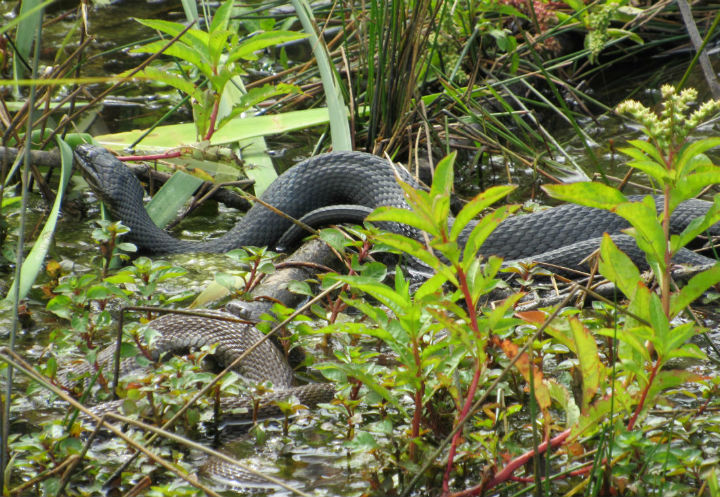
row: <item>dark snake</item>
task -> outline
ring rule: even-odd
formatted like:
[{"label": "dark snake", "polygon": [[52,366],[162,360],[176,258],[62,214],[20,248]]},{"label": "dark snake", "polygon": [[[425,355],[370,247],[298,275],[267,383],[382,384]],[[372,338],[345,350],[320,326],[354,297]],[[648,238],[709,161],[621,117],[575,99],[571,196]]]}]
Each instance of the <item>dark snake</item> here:
[{"label": "dark snake", "polygon": [[[260,198],[264,202],[293,217],[314,225],[346,221],[359,222],[373,209],[382,206],[408,207],[398,179],[416,187],[420,186],[405,169],[391,165],[387,160],[362,152],[335,152],[312,157],[292,167],[273,182]],[[154,225],[143,207],[143,188],[132,172],[104,148],[84,144],[76,149],[76,160],[91,187],[115,217],[131,229],[127,239],[147,253],[164,254],[195,252],[224,252],[243,246],[275,246],[289,244],[300,236],[292,223],[259,203],[255,204],[235,226],[221,237],[203,242],[182,241]],[[614,242],[642,267],[647,267],[644,258],[631,237],[618,233],[629,226],[626,220],[608,211],[568,204],[531,214],[511,217],[502,222],[479,249],[483,256],[496,255],[508,260],[542,261],[584,270],[580,262],[598,248],[600,237],[606,232],[612,234]],[[163,333],[156,352],[180,352],[206,344],[221,343],[216,354],[225,363],[262,336],[255,328],[206,318],[190,318],[186,316],[164,316],[150,324]],[[281,396],[295,395],[308,406],[330,400],[334,391],[330,385],[311,385],[303,390],[291,387],[292,371],[275,347],[266,342],[267,347],[255,351],[244,360],[240,373],[253,382],[272,381]],[[679,233],[694,219],[704,215],[711,204],[701,200],[691,200],[680,204],[671,218],[672,233]],[[682,248],[673,261],[698,267],[713,264],[714,260]],[[208,472],[237,480],[238,474],[219,462],[211,460]],[[384,222],[380,227],[412,236],[418,236],[411,228]],[[247,400],[227,401],[225,408],[247,407]],[[471,223],[460,235],[460,243],[464,243],[475,224]],[[711,235],[720,234],[720,225],[709,230]],[[657,206],[662,205],[662,197],[656,197]]]}]

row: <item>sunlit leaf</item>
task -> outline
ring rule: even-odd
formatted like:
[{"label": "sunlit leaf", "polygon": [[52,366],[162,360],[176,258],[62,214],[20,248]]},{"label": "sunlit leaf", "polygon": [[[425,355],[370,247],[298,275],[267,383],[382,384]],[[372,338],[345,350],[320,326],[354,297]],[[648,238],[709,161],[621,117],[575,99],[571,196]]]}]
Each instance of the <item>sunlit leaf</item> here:
[{"label": "sunlit leaf", "polygon": [[591,182],[580,182],[578,183],[555,185],[543,185],[543,189],[553,198],[581,205],[609,210],[621,203],[627,201],[626,197],[618,190],[601,183]]},{"label": "sunlit leaf", "polygon": [[712,286],[720,283],[720,264],[717,264],[712,267],[692,277],[687,283],[679,292],[675,292],[671,295],[670,306],[670,312],[671,316],[676,316],[683,310],[702,295],[706,291]]},{"label": "sunlit leaf", "polygon": [[640,272],[637,267],[628,256],[618,249],[610,236],[606,232],[602,240],[600,250],[599,269],[600,273],[613,283],[630,299],[634,298],[638,285],[641,284]]},{"label": "sunlit leaf", "polygon": [[456,217],[450,232],[450,239],[455,240],[471,220],[475,219],[478,214],[496,202],[510,194],[516,187],[516,185],[500,185],[489,188],[476,196],[463,207]]},{"label": "sunlit leaf", "polygon": [[577,354],[580,370],[582,377],[582,409],[585,410],[598,391],[602,381],[605,379],[605,368],[599,359],[599,355],[596,342],[594,337],[586,327],[576,318],[570,318],[570,324],[577,350]]}]

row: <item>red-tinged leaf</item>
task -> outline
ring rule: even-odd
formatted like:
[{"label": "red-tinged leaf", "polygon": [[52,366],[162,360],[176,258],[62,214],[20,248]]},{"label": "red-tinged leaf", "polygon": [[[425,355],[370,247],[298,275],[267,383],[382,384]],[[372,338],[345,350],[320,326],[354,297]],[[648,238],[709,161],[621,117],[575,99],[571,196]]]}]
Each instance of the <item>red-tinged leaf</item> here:
[{"label": "red-tinged leaf", "polygon": [[543,312],[539,311],[531,310],[533,311],[519,311],[515,312],[515,316],[522,320],[532,324],[540,325],[544,323],[547,318],[547,314]]},{"label": "red-tinged leaf", "polygon": [[[515,363],[515,366],[526,381],[530,382],[530,369],[532,366],[532,377],[535,396],[537,402],[540,409],[544,411],[550,407],[551,403],[551,397],[548,387],[545,383],[543,373],[536,367],[530,364],[529,354],[523,353]],[[518,355],[519,349],[516,344],[508,340],[502,340],[501,345],[503,351],[509,359],[513,359]]]}]

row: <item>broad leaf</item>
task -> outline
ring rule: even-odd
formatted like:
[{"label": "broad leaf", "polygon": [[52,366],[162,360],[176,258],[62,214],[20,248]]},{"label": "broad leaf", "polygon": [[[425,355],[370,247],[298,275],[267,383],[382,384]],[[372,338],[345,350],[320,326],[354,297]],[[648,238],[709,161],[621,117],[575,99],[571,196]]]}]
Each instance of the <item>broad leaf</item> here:
[{"label": "broad leaf", "polygon": [[588,182],[581,182],[577,183],[558,185],[545,185],[542,187],[551,197],[568,202],[586,206],[609,210],[621,203],[627,201],[626,197],[616,189],[600,183]]},{"label": "broad leaf", "polygon": [[586,327],[576,318],[570,318],[570,324],[577,350],[577,355],[582,376],[582,409],[585,410],[598,391],[601,383],[605,377],[605,369],[603,365],[600,361],[596,342],[594,337]]},{"label": "broad leaf", "polygon": [[690,174],[692,171],[692,159],[713,148],[720,146],[720,137],[711,137],[688,143],[682,147],[679,155],[676,160],[676,169],[679,177],[683,177]]},{"label": "broad leaf", "polygon": [[712,286],[720,282],[720,264],[716,264],[711,268],[704,271],[692,277],[684,287],[678,292],[672,293],[670,303],[670,312],[673,317],[677,315],[698,298],[707,290]]},{"label": "broad leaf", "polygon": [[610,236],[605,232],[600,247],[599,272],[612,282],[630,299],[634,298],[637,288],[641,284],[640,273],[637,267],[628,256],[618,249]]}]

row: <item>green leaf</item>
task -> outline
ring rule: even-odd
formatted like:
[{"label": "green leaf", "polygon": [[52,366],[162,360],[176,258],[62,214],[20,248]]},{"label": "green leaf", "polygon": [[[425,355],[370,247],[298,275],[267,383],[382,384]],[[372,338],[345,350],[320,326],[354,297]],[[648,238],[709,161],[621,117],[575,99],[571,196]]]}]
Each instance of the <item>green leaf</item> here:
[{"label": "green leaf", "polygon": [[231,14],[233,5],[233,0],[225,0],[216,10],[213,16],[211,24],[209,30],[211,34],[217,31],[223,31],[227,29]]},{"label": "green leaf", "polygon": [[616,207],[615,212],[620,216],[627,220],[636,230],[636,234],[635,238],[640,248],[646,253],[649,262],[654,262],[658,263],[664,272],[665,263],[664,258],[666,247],[666,242],[662,226],[658,220],[655,202],[652,197],[648,196],[640,202],[626,202],[621,204]]},{"label": "green leaf", "polygon": [[[631,140],[627,142],[635,148],[635,149],[630,148],[620,148],[619,151],[637,160],[642,160],[646,159],[645,154],[646,154],[659,164],[664,164],[663,158],[660,152],[656,146],[647,141],[641,140]],[[640,153],[636,150],[639,149]]]},{"label": "green leaf", "polygon": [[144,75],[150,80],[162,82],[189,95],[193,95],[196,89],[195,85],[187,79],[167,71],[158,69],[154,67],[147,67],[139,74]]},{"label": "green leaf", "polygon": [[671,191],[671,200],[670,207],[673,211],[677,205],[683,201],[696,196],[707,186],[720,183],[720,168],[712,164],[705,163],[702,168],[696,167],[695,172],[686,176],[678,177],[674,190]]},{"label": "green leaf", "polygon": [[226,63],[234,62],[239,59],[252,60],[257,60],[255,52],[271,46],[301,39],[307,38],[306,34],[289,31],[271,31],[267,32],[259,33],[244,41],[228,53],[228,59]]},{"label": "green leaf", "polygon": [[351,137],[347,109],[345,105],[342,86],[337,75],[338,71],[333,67],[333,61],[325,44],[324,40],[320,39],[316,30],[317,23],[315,22],[312,8],[307,0],[290,0],[293,6],[304,31],[308,34],[310,43],[318,68],[323,87],[329,115],[331,137],[333,149],[337,151],[351,151],[353,143]]},{"label": "green leaf", "polygon": [[438,228],[426,217],[414,211],[396,207],[382,206],[375,209],[372,213],[367,216],[366,220],[371,222],[378,221],[394,222],[411,226],[435,236],[439,236]]},{"label": "green leaf", "polygon": [[475,219],[478,214],[490,206],[494,203],[510,194],[516,187],[516,185],[498,185],[490,188],[479,194],[466,204],[458,214],[452,227],[450,233],[450,239],[455,240],[471,220]]},{"label": "green leaf", "polygon": [[678,386],[688,382],[700,382],[706,378],[696,373],[685,370],[665,370],[660,372],[655,376],[654,380],[647,393],[645,403],[646,409],[650,408],[654,405],[656,396],[664,390]]},{"label": "green leaf", "polygon": [[163,186],[146,206],[146,210],[157,226],[161,228],[165,226],[176,217],[179,210],[203,182],[203,180],[195,176],[190,175],[181,171],[177,171]]},{"label": "green leaf", "polygon": [[601,274],[616,285],[629,299],[633,299],[638,287],[641,283],[640,272],[630,258],[617,248],[611,237],[606,232],[602,240],[600,250],[599,270]]},{"label": "green leaf", "polygon": [[17,291],[18,299],[25,298],[36,278],[44,270],[44,261],[50,247],[59,215],[62,202],[71,175],[73,164],[73,153],[69,146],[60,138],[56,137],[61,156],[61,175],[54,203],[46,221],[31,250],[22,265],[19,281],[13,281],[5,300],[13,302]]},{"label": "green leaf", "polygon": [[657,354],[661,357],[667,356],[668,335],[670,332],[670,324],[667,317],[664,313],[662,303],[658,295],[653,293],[650,297],[649,318],[654,334],[651,340],[655,346]]},{"label": "green leaf", "polygon": [[[190,28],[179,40],[186,43],[194,49],[198,54],[202,54],[209,62],[208,52],[209,36],[207,32],[194,28]],[[159,19],[136,19],[135,20],[144,25],[173,37],[180,35],[186,28],[183,24]]]},{"label": "green leaf", "polygon": [[598,391],[601,383],[605,377],[605,371],[604,367],[600,361],[596,342],[594,337],[584,325],[576,318],[570,318],[570,324],[574,340],[577,347],[577,355],[582,376],[583,388],[583,394],[582,409],[585,410]]},{"label": "green leaf", "polygon": [[605,31],[607,35],[611,38],[627,38],[633,41],[639,45],[643,45],[644,41],[637,33],[623,29],[617,28],[607,28]]},{"label": "green leaf", "polygon": [[[327,109],[321,108],[316,108],[273,115],[266,115],[233,119],[222,128],[214,133],[210,141],[211,145],[221,145],[255,137],[280,134],[328,123],[328,116]],[[181,145],[190,145],[196,143],[197,137],[194,123],[187,123],[155,127],[143,140],[142,144],[145,149],[162,151],[171,149]],[[132,131],[103,135],[94,137],[98,144],[110,149],[121,150],[138,140],[148,130],[136,130]]]},{"label": "green leaf", "polygon": [[[210,60],[204,52],[199,52],[192,47],[182,42],[177,42],[163,51],[164,55],[178,58],[190,64],[198,69],[207,77],[212,76],[212,69],[210,64]],[[157,53],[167,45],[167,41],[161,40],[146,44],[131,50],[130,53]]]},{"label": "green leaf", "polygon": [[679,177],[683,177],[689,174],[692,170],[692,164],[691,160],[709,150],[716,147],[720,146],[720,137],[713,137],[711,138],[707,138],[685,144],[681,149],[680,153],[676,159],[675,166]]},{"label": "green leaf", "polygon": [[438,272],[436,272],[433,276],[425,281],[417,290],[414,297],[416,301],[423,301],[427,297],[434,294],[440,290],[447,280],[447,278],[445,274]]},{"label": "green leaf", "polygon": [[499,208],[493,212],[483,217],[472,230],[465,245],[463,253],[463,264],[471,262],[473,258],[477,256],[478,252],[482,250],[481,247],[488,237],[500,224],[500,223],[519,208],[517,205],[511,206],[506,205]]},{"label": "green leaf", "polygon": [[673,317],[677,315],[698,298],[708,289],[712,286],[720,282],[720,264],[717,264],[712,267],[692,277],[684,287],[678,292],[672,293],[670,304],[670,312]]},{"label": "green leaf", "polygon": [[668,182],[672,180],[674,176],[671,172],[666,169],[663,165],[651,160],[636,161],[628,161],[628,165],[643,172],[652,178],[658,181],[663,186]]},{"label": "green leaf", "polygon": [[[212,65],[215,69],[221,65],[221,58],[223,54],[223,51],[227,45],[228,38],[232,36],[232,32],[224,30],[218,30],[216,31],[211,31],[210,34],[208,48],[209,58]],[[225,83],[221,85],[213,85],[216,90],[221,90]],[[226,64],[219,72],[223,72],[227,68]]]},{"label": "green leaf", "polygon": [[626,197],[616,189],[600,183],[588,182],[578,182],[578,183],[555,185],[545,185],[542,187],[551,197],[576,204],[608,210],[613,208],[623,202],[627,202]]},{"label": "green leaf", "polygon": [[328,278],[341,281],[348,283],[351,287],[367,293],[388,307],[397,315],[402,314],[409,304],[409,295],[401,295],[385,285],[372,278],[361,276],[356,276],[348,275],[344,276],[338,275],[329,275]]},{"label": "green leaf", "polygon": [[107,299],[113,294],[106,286],[102,285],[94,285],[88,289],[86,295],[88,299],[99,300]]},{"label": "green leaf", "polygon": [[680,235],[672,237],[671,249],[674,254],[681,248],[684,247],[697,237],[705,232],[711,227],[720,221],[720,196],[716,196],[713,203],[703,217],[697,218],[690,222]]},{"label": "green leaf", "polygon": [[443,158],[437,165],[435,171],[430,192],[430,196],[433,200],[438,197],[448,197],[451,195],[453,187],[454,169],[454,164],[456,157],[456,152],[452,152],[452,153]]}]

